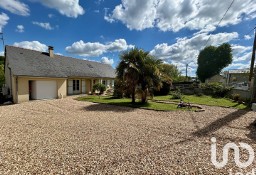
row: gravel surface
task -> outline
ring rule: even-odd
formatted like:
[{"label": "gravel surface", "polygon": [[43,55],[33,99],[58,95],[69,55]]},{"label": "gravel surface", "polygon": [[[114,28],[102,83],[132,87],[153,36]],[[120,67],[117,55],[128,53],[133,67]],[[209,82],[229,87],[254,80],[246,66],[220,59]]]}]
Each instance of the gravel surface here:
[{"label": "gravel surface", "polygon": [[[239,111],[234,109],[204,106],[205,112],[178,111],[172,112],[163,112],[130,108],[76,101],[69,97],[61,100],[36,101],[7,106],[0,106],[0,174],[71,174],[186,174],[227,174],[241,172],[252,172],[254,167],[256,173],[256,157],[253,164],[243,169],[237,168],[233,156],[234,151],[230,151],[228,164],[223,168],[218,170],[211,162],[211,138],[216,136],[218,160],[222,160],[222,147],[229,142],[239,143],[244,142],[250,145],[256,151],[256,131],[253,125],[256,118],[255,112],[249,111]],[[247,151],[241,148],[241,160],[247,160],[248,156]]]}]

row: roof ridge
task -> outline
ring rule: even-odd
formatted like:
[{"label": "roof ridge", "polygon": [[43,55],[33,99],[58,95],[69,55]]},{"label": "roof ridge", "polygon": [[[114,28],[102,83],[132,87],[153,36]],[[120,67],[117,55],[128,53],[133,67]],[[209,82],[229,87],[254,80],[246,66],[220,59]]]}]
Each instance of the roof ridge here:
[{"label": "roof ridge", "polygon": [[43,53],[48,53],[46,52],[42,52],[40,51],[27,48],[20,47],[11,45],[7,45],[4,47],[12,47],[21,49],[31,51]]},{"label": "roof ridge", "polygon": [[[98,64],[111,66],[112,67],[111,65],[96,61],[90,60],[85,59],[87,58],[82,59],[84,58],[79,59],[81,58],[77,58],[69,56],[62,55],[56,54],[54,54],[54,56],[63,57],[70,59],[74,59],[83,61],[88,62],[96,63]],[[20,47],[11,45],[7,45],[4,47],[12,47],[25,50],[30,51],[42,53],[49,53],[45,51],[46,52],[31,49],[27,48]]]}]

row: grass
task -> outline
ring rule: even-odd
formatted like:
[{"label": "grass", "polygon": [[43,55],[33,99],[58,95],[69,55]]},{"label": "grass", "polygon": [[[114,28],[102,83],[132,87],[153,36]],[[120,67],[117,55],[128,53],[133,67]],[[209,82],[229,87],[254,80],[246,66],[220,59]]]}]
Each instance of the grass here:
[{"label": "grass", "polygon": [[[85,96],[83,97],[78,97],[77,100],[82,101],[87,101],[96,103],[100,103],[112,105],[123,106],[135,108],[141,108],[155,110],[169,111],[180,110],[186,110],[186,108],[177,108],[177,105],[175,104],[170,104],[158,103],[151,101],[145,104],[143,104],[139,102],[137,102],[134,104],[131,103],[131,99],[126,98],[120,99],[116,99],[109,96]],[[192,110],[194,110],[193,108]]]},{"label": "grass", "polygon": [[[231,99],[221,98],[214,98],[210,96],[204,96],[186,95],[181,95],[184,97],[182,98],[184,102],[189,102],[195,104],[207,105],[212,106],[229,107],[235,108],[238,109],[245,109],[248,107],[244,104],[242,104],[229,100]],[[181,100],[177,99],[171,99],[171,95],[166,95],[168,96],[155,96],[154,99],[155,100],[169,101],[173,101],[177,102]]]}]

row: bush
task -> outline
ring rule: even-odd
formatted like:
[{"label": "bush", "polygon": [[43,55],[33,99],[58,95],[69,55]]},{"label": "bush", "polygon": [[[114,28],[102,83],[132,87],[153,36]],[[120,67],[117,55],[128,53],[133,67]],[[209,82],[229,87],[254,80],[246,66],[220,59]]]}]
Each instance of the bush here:
[{"label": "bush", "polygon": [[210,83],[206,84],[201,84],[201,89],[202,89],[204,94],[206,95],[210,95],[216,97],[223,97],[227,96],[228,92],[232,91],[230,90],[232,89],[228,87],[224,87],[222,84],[218,83]]},{"label": "bush", "polygon": [[174,91],[171,93],[172,97],[170,98],[175,99],[182,99],[182,94],[180,90],[179,89],[175,91]]},{"label": "bush", "polygon": [[98,91],[101,93],[99,94],[104,94],[102,93],[106,90],[106,86],[104,84],[98,83],[96,84],[94,84],[93,87],[93,92]]},{"label": "bush", "polygon": [[240,98],[240,94],[231,94],[231,99],[235,101],[238,101]]},{"label": "bush", "polygon": [[122,81],[118,79],[115,79],[114,89],[113,96],[116,98],[123,98],[125,93],[125,90],[127,90],[125,87],[125,83]]},{"label": "bush", "polygon": [[199,97],[203,96],[204,94],[200,92],[196,92],[195,95]]},{"label": "bush", "polygon": [[154,95],[158,96],[159,95],[168,95],[170,91],[171,87],[170,83],[163,81],[162,84],[162,88],[161,86],[160,90],[154,90]]}]

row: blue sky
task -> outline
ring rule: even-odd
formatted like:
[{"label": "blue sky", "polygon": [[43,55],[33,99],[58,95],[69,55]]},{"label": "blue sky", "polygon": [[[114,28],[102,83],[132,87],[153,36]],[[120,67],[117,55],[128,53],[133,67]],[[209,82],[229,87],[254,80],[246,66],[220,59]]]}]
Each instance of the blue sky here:
[{"label": "blue sky", "polygon": [[[207,45],[219,45],[225,42],[229,42],[232,46],[233,52],[233,63],[227,69],[235,69],[248,68],[250,64],[251,55],[253,40],[253,29],[256,23],[256,5],[255,0],[245,0],[241,1],[235,0],[225,17],[219,25],[217,25],[230,5],[233,0],[203,0],[103,0],[56,0],[52,1],[48,0],[0,0],[0,31],[4,33],[5,44],[10,45],[43,51],[47,51],[48,45],[54,46],[55,53],[61,54],[66,56],[97,61],[112,65],[114,68],[118,63],[120,53],[131,48],[136,47],[141,48],[147,51],[166,62],[176,65],[183,74],[185,74],[185,65],[189,63],[189,75],[194,76],[197,68],[197,58],[199,51]],[[3,50],[0,46],[0,54],[3,54]]]}]

